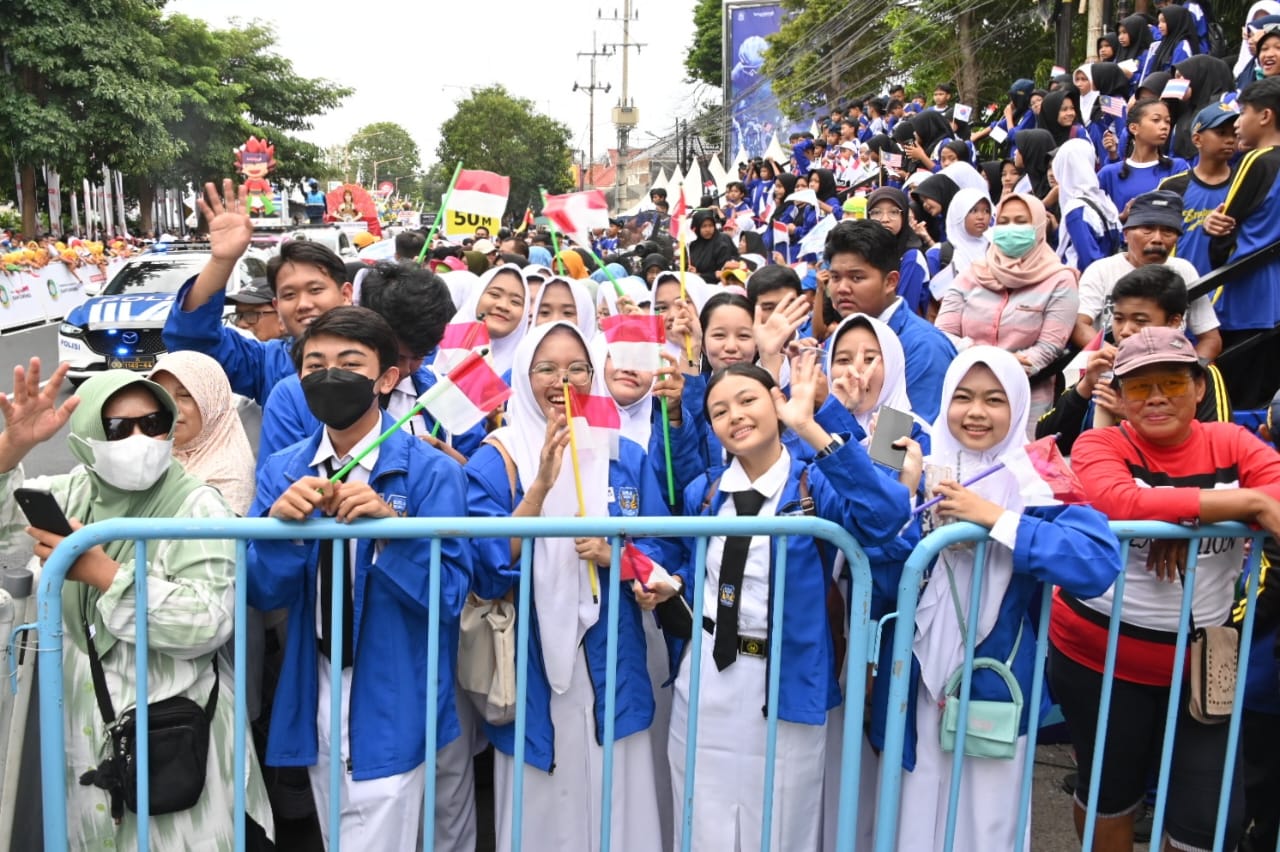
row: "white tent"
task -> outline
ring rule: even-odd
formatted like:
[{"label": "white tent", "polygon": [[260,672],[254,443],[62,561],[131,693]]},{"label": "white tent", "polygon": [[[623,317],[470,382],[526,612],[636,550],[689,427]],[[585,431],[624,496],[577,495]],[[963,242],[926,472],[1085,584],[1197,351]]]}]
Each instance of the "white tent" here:
[{"label": "white tent", "polygon": [[668,190],[668,199],[671,209],[674,209],[681,195],[684,179],[681,169],[678,163],[674,167],[667,186]]},{"label": "white tent", "polygon": [[736,172],[736,167],[732,176],[721,163],[717,153],[712,159],[708,169],[719,193],[723,194],[729,181],[737,179]]},{"label": "white tent", "polygon": [[665,171],[665,169],[660,167],[659,173],[656,179],[651,184],[649,188],[649,193],[656,189],[660,189],[669,191],[669,179]]},{"label": "white tent", "polygon": [[750,155],[744,147],[740,145],[740,147],[733,161],[730,165],[735,167],[739,164],[745,163],[749,163],[751,158]]},{"label": "white tent", "polygon": [[704,191],[701,167],[698,163],[694,161],[685,177],[682,187],[686,204],[691,210],[700,205]]},{"label": "white tent", "polygon": [[764,154],[764,158],[780,165],[790,160],[790,154],[781,146],[776,131],[772,136],[771,140]]}]

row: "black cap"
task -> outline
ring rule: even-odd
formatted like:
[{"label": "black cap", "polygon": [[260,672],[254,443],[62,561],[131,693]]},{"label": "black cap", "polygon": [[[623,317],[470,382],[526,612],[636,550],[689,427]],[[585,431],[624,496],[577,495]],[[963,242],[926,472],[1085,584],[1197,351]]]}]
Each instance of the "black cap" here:
[{"label": "black cap", "polygon": [[226,301],[246,305],[253,305],[268,304],[273,301],[274,295],[264,279],[255,279],[250,284],[243,287],[234,293],[228,293],[225,297]]}]

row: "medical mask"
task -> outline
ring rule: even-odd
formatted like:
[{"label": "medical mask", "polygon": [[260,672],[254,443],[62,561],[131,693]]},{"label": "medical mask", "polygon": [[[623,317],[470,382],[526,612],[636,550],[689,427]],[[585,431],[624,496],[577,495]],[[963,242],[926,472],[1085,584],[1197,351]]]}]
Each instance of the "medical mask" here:
[{"label": "medical mask", "polygon": [[1034,248],[1037,242],[1036,231],[1034,225],[1017,224],[994,225],[990,231],[992,243],[1006,256],[1017,259],[1022,257]]},{"label": "medical mask", "polygon": [[315,371],[301,379],[301,385],[307,405],[313,415],[325,425],[338,430],[343,430],[351,426],[372,407],[374,399],[374,380],[354,371],[334,368],[321,371]]},{"label": "medical mask", "polygon": [[163,477],[171,465],[173,442],[172,438],[161,439],[135,433],[129,437],[115,441],[88,439],[73,435],[72,439],[81,441],[92,453],[93,463],[86,466],[108,485],[123,491],[137,492],[147,490]]}]

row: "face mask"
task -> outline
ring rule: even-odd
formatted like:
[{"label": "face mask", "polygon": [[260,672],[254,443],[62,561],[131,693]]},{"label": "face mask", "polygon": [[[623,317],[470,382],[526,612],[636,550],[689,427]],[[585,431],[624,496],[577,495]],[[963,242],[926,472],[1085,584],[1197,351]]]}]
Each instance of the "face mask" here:
[{"label": "face mask", "polygon": [[338,430],[347,429],[371,408],[374,398],[374,380],[354,371],[335,368],[312,372],[301,380],[301,385],[308,408],[317,419],[328,426]]},{"label": "face mask", "polygon": [[1016,224],[994,225],[990,231],[993,244],[1006,256],[1017,259],[1022,257],[1035,247],[1037,240],[1035,227],[1031,225]]},{"label": "face mask", "polygon": [[172,459],[172,439],[159,439],[140,434],[135,434],[117,441],[109,441],[71,437],[84,443],[92,452],[94,461],[88,468],[110,486],[125,491],[144,491],[156,483],[169,469]]}]

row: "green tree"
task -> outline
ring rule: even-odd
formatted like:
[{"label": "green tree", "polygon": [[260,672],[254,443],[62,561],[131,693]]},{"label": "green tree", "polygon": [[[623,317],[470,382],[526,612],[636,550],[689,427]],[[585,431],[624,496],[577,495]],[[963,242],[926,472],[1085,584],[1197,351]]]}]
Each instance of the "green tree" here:
[{"label": "green tree", "polygon": [[500,84],[488,87],[472,89],[470,96],[459,104],[455,113],[441,126],[441,138],[436,151],[437,164],[431,168],[423,182],[423,193],[429,206],[436,206],[456,163],[462,162],[466,168],[487,170],[510,176],[511,182],[508,212],[522,213],[527,205],[539,206],[539,189],[544,188],[552,194],[572,190],[570,132],[565,125],[536,111],[531,101],[513,96]]},{"label": "green tree", "polygon": [[171,89],[156,82],[164,51],[155,31],[159,18],[158,3],[145,0],[96,0],[90,4],[69,0],[10,0],[4,11],[5,26],[0,31],[0,143],[9,149],[20,170],[24,232],[36,233],[36,171],[41,163],[56,167],[69,181],[139,157],[164,158],[176,152],[177,144],[166,132],[165,123],[177,116],[177,101]]},{"label": "green tree", "polygon": [[395,183],[399,180],[411,179],[420,169],[420,156],[417,144],[407,130],[397,123],[384,121],[370,124],[359,129],[348,141],[344,155],[343,171],[347,180],[354,179],[358,173],[363,183],[371,188],[384,181]]},{"label": "green tree", "polygon": [[684,64],[690,81],[700,81],[716,87],[723,86],[723,28],[724,14],[722,0],[697,0],[693,15],[694,29],[693,42],[687,53]]}]

